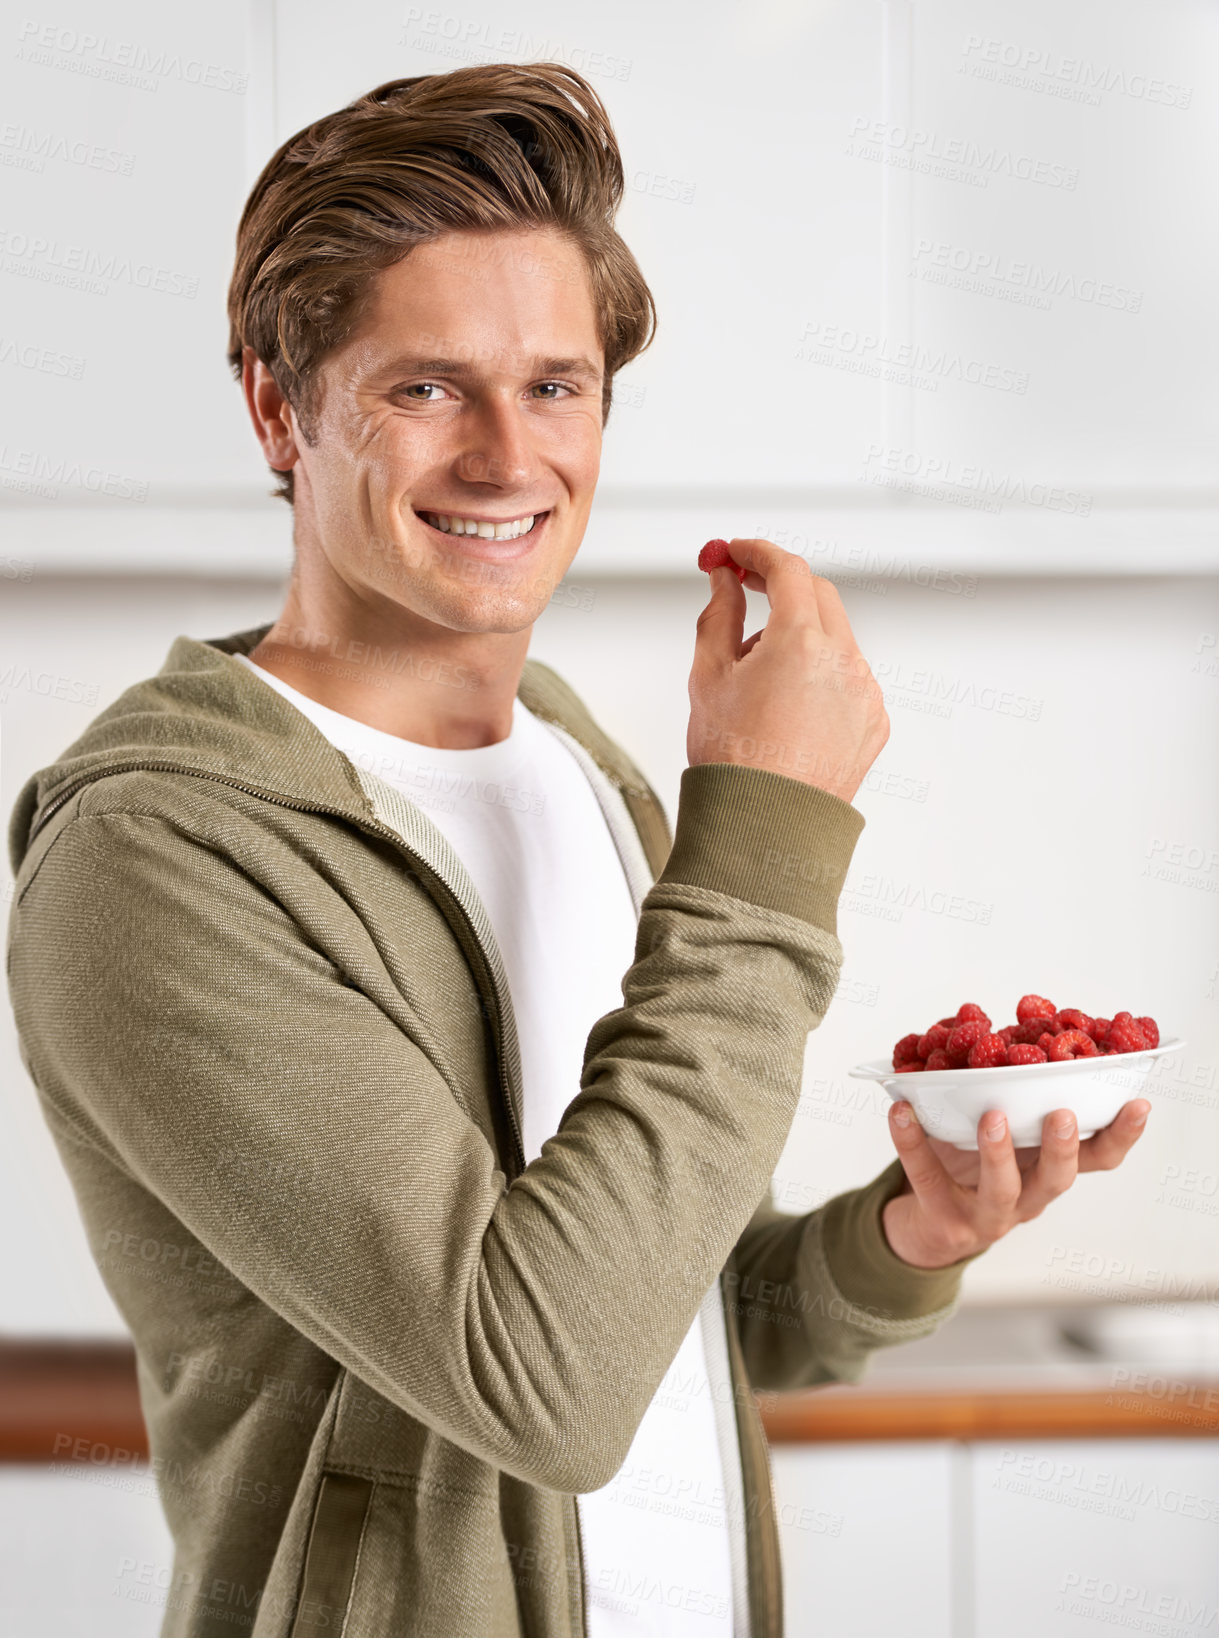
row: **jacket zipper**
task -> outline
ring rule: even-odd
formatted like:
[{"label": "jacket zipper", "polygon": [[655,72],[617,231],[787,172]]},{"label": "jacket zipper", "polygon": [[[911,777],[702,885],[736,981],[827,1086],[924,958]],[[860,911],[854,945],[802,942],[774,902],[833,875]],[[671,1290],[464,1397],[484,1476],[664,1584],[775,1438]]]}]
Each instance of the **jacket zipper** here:
[{"label": "jacket zipper", "polygon": [[[640,844],[639,832],[628,814],[625,832],[620,817],[603,800],[601,782],[607,783],[621,796],[621,789],[571,732],[548,717],[544,719],[584,769],[619,855],[637,917],[653,877],[643,874],[629,847],[623,845],[622,837],[627,834]],[[721,1334],[712,1348],[723,1345],[728,1385],[733,1389],[732,1409],[727,1416],[730,1432],[724,1435],[719,1402],[714,1405],[717,1434],[725,1461],[732,1460],[740,1478],[742,1500],[746,1501],[745,1454],[736,1424],[736,1387],[732,1366],[732,1351],[727,1338],[728,1319],[722,1280],[717,1277],[714,1288]],[[747,1514],[744,1510],[738,1523],[729,1518],[727,1528],[734,1542],[732,1573],[734,1585],[733,1638],[750,1638],[753,1631],[746,1522]],[[714,1369],[711,1351],[707,1352],[709,1387]],[[584,1586],[583,1551],[581,1546],[580,1587]],[[723,1450],[730,1442],[735,1450],[731,1459]],[[765,1458],[769,1474],[771,1461],[767,1449]]]}]

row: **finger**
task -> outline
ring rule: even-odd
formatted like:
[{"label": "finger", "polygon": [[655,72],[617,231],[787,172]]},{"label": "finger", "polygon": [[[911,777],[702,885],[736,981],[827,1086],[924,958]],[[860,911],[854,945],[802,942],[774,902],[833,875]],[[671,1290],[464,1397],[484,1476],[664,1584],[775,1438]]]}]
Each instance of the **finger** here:
[{"label": "finger", "polygon": [[814,583],[815,577],[805,558],[761,538],[735,537],[729,541],[730,556],[741,567],[758,576],[774,617],[783,623],[811,628],[818,633],[824,633],[819,599]]},{"label": "finger", "polygon": [[931,1145],[908,1102],[902,1101],[893,1105],[889,1112],[890,1133],[904,1172],[926,1216],[933,1220],[950,1217],[958,1211],[958,1194],[956,1187]]},{"label": "finger", "polygon": [[1111,1123],[1080,1144],[1079,1157],[1079,1171],[1109,1170],[1118,1166],[1144,1132],[1151,1105],[1147,1099],[1136,1099],[1125,1103]]},{"label": "finger", "polygon": [[734,572],[725,566],[709,571],[710,597],[697,619],[692,671],[698,676],[706,667],[718,674],[723,673],[738,657],[742,638],[747,605],[744,590]]},{"label": "finger", "polygon": [[1070,1109],[1052,1111],[1043,1122],[1041,1143],[1036,1163],[1024,1176],[1023,1190],[1019,1204],[1019,1215],[1023,1222],[1040,1214],[1048,1203],[1068,1189],[1077,1177],[1080,1145],[1076,1118]]},{"label": "finger", "polygon": [[759,630],[751,635],[742,645],[739,651],[738,658],[744,658],[753,648],[761,638],[763,634],[763,630]]},{"label": "finger", "polygon": [[1023,1184],[1007,1119],[1001,1111],[991,1110],[984,1114],[978,1125],[979,1173],[973,1219],[980,1236],[993,1240],[1006,1233],[1015,1220]]},{"label": "finger", "polygon": [[837,586],[824,576],[813,575],[813,579],[823,628],[827,635],[838,639],[854,651],[856,645],[847,613]]}]

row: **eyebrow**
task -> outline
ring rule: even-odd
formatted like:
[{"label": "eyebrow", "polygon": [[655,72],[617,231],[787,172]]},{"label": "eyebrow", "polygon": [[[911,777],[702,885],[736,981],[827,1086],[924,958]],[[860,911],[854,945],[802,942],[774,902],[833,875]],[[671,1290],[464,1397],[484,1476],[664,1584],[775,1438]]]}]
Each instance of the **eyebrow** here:
[{"label": "eyebrow", "polygon": [[[394,360],[385,367],[385,374],[433,374],[476,380],[484,379],[483,373],[472,362],[441,357],[403,356]],[[591,380],[601,381],[602,373],[591,360],[584,356],[575,357],[537,356],[531,360],[532,374],[543,375],[560,374],[579,375]]]}]

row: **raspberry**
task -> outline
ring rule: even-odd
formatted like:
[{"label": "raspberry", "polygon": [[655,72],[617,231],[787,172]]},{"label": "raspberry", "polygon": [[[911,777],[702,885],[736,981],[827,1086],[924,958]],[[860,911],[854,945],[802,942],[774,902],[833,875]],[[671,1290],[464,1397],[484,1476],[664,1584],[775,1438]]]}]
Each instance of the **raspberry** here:
[{"label": "raspberry", "polygon": [[1110,1027],[1106,1044],[1116,1053],[1125,1053],[1143,1051],[1151,1044],[1140,1026],[1128,1011],[1120,1011],[1115,1014]]},{"label": "raspberry", "polygon": [[1047,1062],[1047,1054],[1039,1047],[1030,1043],[1018,1043],[1008,1047],[1007,1060],[1007,1065],[1017,1065]]},{"label": "raspberry", "polygon": [[1137,1017],[1135,1021],[1142,1031],[1147,1040],[1149,1047],[1157,1047],[1160,1043],[1160,1031],[1154,1018],[1150,1016]]},{"label": "raspberry", "polygon": [[1055,1018],[1040,1014],[1016,1026],[1012,1038],[1013,1044],[1040,1044],[1041,1036],[1048,1033],[1053,1036],[1061,1032]]},{"label": "raspberry", "polygon": [[914,1061],[912,1062],[906,1062],[895,1066],[896,1073],[922,1072],[926,1065],[921,1061]]},{"label": "raspberry", "polygon": [[1010,1046],[1012,1042],[1012,1038],[1019,1026],[1013,1025],[1005,1026],[996,1033]]},{"label": "raspberry", "polygon": [[1098,1017],[1092,1020],[1092,1028],[1088,1031],[1099,1046],[1104,1046],[1107,1042],[1112,1020]]},{"label": "raspberry", "polygon": [[728,542],[721,539],[714,539],[707,542],[700,551],[697,562],[698,568],[708,573],[715,568],[723,566],[730,567],[743,584],[747,572],[731,559]]},{"label": "raspberry", "polygon": [[1043,997],[1033,994],[1029,994],[1021,998],[1017,1004],[1016,1013],[1018,1022],[1022,1024],[1037,1016],[1053,1016],[1056,1011],[1053,1003]]},{"label": "raspberry", "polygon": [[943,1048],[949,1037],[950,1031],[948,1027],[941,1023],[936,1023],[918,1040],[918,1055],[926,1060],[932,1051]]},{"label": "raspberry", "polygon": [[1047,1061],[1051,1055],[1050,1050],[1057,1036],[1054,1034],[1047,1032],[1042,1034],[1038,1040],[1034,1043],[1040,1050],[1046,1054]]},{"label": "raspberry", "polygon": [[916,1033],[904,1036],[895,1046],[893,1050],[892,1065],[895,1069],[900,1067],[904,1064],[921,1061],[922,1055],[917,1048],[921,1037]]},{"label": "raspberry", "polygon": [[954,1068],[966,1067],[972,1048],[989,1034],[988,1025],[976,1020],[970,1020],[957,1026],[949,1035],[943,1049]]},{"label": "raspberry", "polygon": [[1007,1062],[1007,1044],[999,1034],[983,1034],[973,1045],[968,1053],[967,1064],[970,1068],[984,1068],[1004,1066]]},{"label": "raspberry", "polygon": [[991,1020],[981,1007],[974,1003],[966,1003],[961,1005],[956,1016],[956,1023],[961,1024],[972,1021],[983,1022],[989,1030]]},{"label": "raspberry", "polygon": [[1050,1061],[1063,1061],[1099,1055],[1099,1049],[1091,1037],[1081,1030],[1071,1028],[1054,1037],[1046,1055]]},{"label": "raspberry", "polygon": [[1066,1029],[1081,1030],[1091,1037],[1095,1020],[1077,1009],[1073,1008],[1059,1010],[1055,1015],[1056,1021]]},{"label": "raspberry", "polygon": [[936,1048],[930,1053],[924,1064],[924,1071],[934,1071],[948,1069],[955,1067],[941,1048]]},{"label": "raspberry", "polygon": [[938,1020],[939,1024],[950,1030],[959,1022],[955,1014]]}]

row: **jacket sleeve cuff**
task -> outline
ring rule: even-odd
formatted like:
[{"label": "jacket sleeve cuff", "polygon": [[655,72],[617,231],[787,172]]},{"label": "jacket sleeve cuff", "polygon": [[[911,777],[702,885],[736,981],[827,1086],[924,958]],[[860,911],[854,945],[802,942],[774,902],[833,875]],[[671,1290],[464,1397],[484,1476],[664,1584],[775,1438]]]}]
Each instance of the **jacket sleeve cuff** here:
[{"label": "jacket sleeve cuff", "polygon": [[837,937],[837,906],[856,842],[866,823],[861,813],[849,803],[825,790],[772,770],[741,764],[712,762],[686,767],[682,774],[673,844],[658,881],[683,883],[721,892],[772,910],[798,917]]},{"label": "jacket sleeve cuff", "polygon": [[957,1300],[963,1269],[979,1255],[980,1251],[943,1268],[921,1269],[902,1261],[890,1247],[884,1235],[881,1217],[884,1206],[901,1192],[905,1174],[897,1158],[865,1187],[835,1196],[823,1206],[822,1241],[832,1277],[845,1299],[890,1320],[918,1319],[950,1306]]}]

